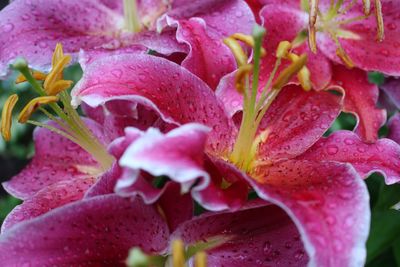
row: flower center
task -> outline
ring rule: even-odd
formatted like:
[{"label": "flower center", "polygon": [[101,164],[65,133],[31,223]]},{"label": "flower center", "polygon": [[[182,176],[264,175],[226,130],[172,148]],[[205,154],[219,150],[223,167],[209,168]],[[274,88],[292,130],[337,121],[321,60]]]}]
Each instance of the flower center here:
[{"label": "flower center", "polygon": [[[353,0],[346,5],[343,4],[343,0],[331,0],[328,10],[323,15],[318,7],[318,0],[314,0],[308,1],[302,0],[302,8],[309,12],[309,28],[308,33],[310,50],[311,49],[315,54],[317,50],[316,39],[316,32],[318,31],[327,33],[336,44],[336,53],[346,66],[353,68],[354,64],[349,56],[345,51],[340,43],[339,38],[354,39],[361,39],[358,35],[350,31],[343,29],[344,25],[363,20],[368,18],[370,15],[371,4],[369,0],[363,0],[363,7],[364,15],[339,21],[338,16],[347,13],[356,4],[357,0]],[[381,42],[384,38],[384,30],[382,9],[380,0],[375,0],[375,14],[377,26],[377,40]]]},{"label": "flower center", "polygon": [[[13,66],[17,70],[22,74],[17,78],[16,83],[29,82],[33,89],[39,96],[33,99],[23,108],[18,117],[18,123],[26,123],[45,128],[62,136],[77,144],[89,153],[98,163],[101,171],[105,171],[109,169],[114,161],[113,157],[109,155],[105,147],[93,134],[84,123],[77,112],[71,105],[71,98],[66,90],[72,85],[72,81],[63,80],[63,71],[66,65],[70,62],[71,58],[69,55],[64,55],[61,44],[57,44],[52,60],[52,69],[47,75],[41,72],[30,70],[27,63],[24,59],[17,59]],[[13,94],[7,100],[3,108],[1,127],[1,131],[3,138],[8,142],[11,138],[12,112],[18,99],[17,94]],[[56,127],[29,119],[36,110],[39,110],[52,121],[56,123]],[[42,85],[37,81],[43,81]]]},{"label": "flower center", "polygon": [[[261,121],[270,106],[281,90],[292,78],[296,74],[300,83],[305,90],[311,90],[310,73],[306,66],[307,57],[305,54],[298,56],[291,51],[292,43],[283,40],[279,45],[276,51],[276,62],[267,82],[262,88],[259,95],[259,87],[260,65],[261,58],[265,53],[261,44],[266,31],[262,27],[256,26],[253,32],[253,36],[247,36],[240,34],[235,34],[224,40],[225,44],[232,50],[238,64],[238,68],[235,79],[236,83],[236,88],[243,96],[243,114],[240,129],[233,149],[229,158],[231,162],[244,171],[248,172],[253,169],[259,143],[266,139],[268,133],[264,132],[258,133],[258,129]],[[248,59],[241,46],[238,41],[241,41],[253,47],[253,63],[248,63]],[[275,78],[279,67],[283,59],[291,61],[291,64],[285,69]],[[250,82],[250,74],[252,71],[252,82]]]},{"label": "flower center", "polygon": [[140,32],[142,27],[141,24],[138,12],[138,7],[136,1],[137,0],[123,0],[124,13],[125,27],[129,32],[131,32],[135,33]]}]

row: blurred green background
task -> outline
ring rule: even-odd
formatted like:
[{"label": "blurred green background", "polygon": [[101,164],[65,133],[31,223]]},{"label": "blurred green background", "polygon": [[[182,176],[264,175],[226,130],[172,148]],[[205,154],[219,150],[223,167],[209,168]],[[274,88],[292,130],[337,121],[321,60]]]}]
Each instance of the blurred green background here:
[{"label": "blurred green background", "polygon": [[[372,218],[370,235],[367,244],[367,267],[383,267],[400,266],[400,212],[393,208],[400,202],[400,184],[390,186],[386,186],[381,175],[377,174],[373,174],[366,181],[370,194],[370,201],[372,213]],[[33,127],[29,125],[23,125],[14,122],[12,131],[13,137],[10,143],[5,143],[0,137],[0,182],[6,181],[16,174],[28,163],[34,152],[34,145],[32,142],[32,137]],[[26,84],[15,85],[14,82],[16,76],[15,72],[11,78],[6,81],[0,81],[0,110],[8,96],[12,93],[17,93],[20,97],[19,104],[26,103],[35,95]],[[20,201],[10,196],[0,187],[0,224],[5,217]],[[348,114],[342,114],[327,133],[327,136],[332,130],[345,129],[353,130],[355,124],[355,120],[353,116]],[[76,80],[80,79],[81,71],[77,65],[68,69],[65,74],[68,79]],[[381,85],[384,81],[383,75],[376,73],[371,73],[369,77],[371,82]],[[385,126],[381,128],[381,136],[385,136],[387,130]],[[0,9],[7,4],[7,0],[0,0]],[[21,106],[17,106],[16,110],[20,110]],[[41,119],[39,116],[35,119]]]}]

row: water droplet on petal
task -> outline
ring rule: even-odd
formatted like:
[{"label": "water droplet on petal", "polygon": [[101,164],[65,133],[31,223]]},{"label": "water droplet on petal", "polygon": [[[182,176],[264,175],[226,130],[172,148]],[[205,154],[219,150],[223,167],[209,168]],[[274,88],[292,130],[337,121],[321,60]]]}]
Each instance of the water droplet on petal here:
[{"label": "water droplet on petal", "polygon": [[329,155],[335,155],[338,151],[338,147],[335,145],[328,145],[327,148],[327,150],[326,150]]},{"label": "water droplet on petal", "polygon": [[354,144],[354,141],[352,139],[346,138],[344,141],[345,144],[350,145]]},{"label": "water droplet on petal", "polygon": [[389,56],[389,51],[387,49],[383,49],[380,51],[381,55],[385,56]]},{"label": "water droplet on petal", "polygon": [[6,23],[8,24],[3,24],[5,25],[1,26],[1,31],[6,32],[10,32],[14,29],[14,25],[10,23]]},{"label": "water droplet on petal", "polygon": [[272,246],[270,242],[268,241],[267,240],[264,244],[263,251],[267,254],[271,253]]},{"label": "water droplet on petal", "polygon": [[111,73],[114,77],[119,78],[117,79],[121,78],[122,74],[122,71],[118,69],[114,69],[116,70],[112,70]]}]

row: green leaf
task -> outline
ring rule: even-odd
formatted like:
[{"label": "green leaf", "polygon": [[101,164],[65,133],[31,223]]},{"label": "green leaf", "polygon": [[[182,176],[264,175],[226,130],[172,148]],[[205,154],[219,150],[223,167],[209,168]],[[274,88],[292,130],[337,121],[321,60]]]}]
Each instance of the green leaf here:
[{"label": "green leaf", "polygon": [[0,223],[2,223],[8,214],[13,208],[21,203],[21,201],[17,199],[10,196],[6,196],[8,197],[2,198],[0,200]]},{"label": "green leaf", "polygon": [[383,84],[385,82],[385,78],[384,75],[378,72],[369,72],[368,74],[368,78],[369,82],[375,84],[379,86]]}]

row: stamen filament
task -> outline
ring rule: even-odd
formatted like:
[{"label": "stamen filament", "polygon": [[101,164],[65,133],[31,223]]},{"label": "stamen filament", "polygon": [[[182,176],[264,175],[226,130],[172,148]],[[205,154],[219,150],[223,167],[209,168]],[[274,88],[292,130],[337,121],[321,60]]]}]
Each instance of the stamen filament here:
[{"label": "stamen filament", "polygon": [[124,9],[125,25],[128,31],[135,33],[137,33],[141,31],[141,21],[140,23],[138,12],[136,0],[123,0]]},{"label": "stamen filament", "polygon": [[31,124],[35,126],[41,127],[49,130],[50,131],[54,132],[64,137],[77,144],[79,144],[79,140],[74,137],[71,135],[57,128],[50,125],[46,124],[31,120],[27,120],[26,123]]},{"label": "stamen filament", "polygon": [[382,9],[382,5],[380,0],[375,0],[375,11],[377,27],[377,39],[379,42],[383,41],[384,37],[384,26]]},{"label": "stamen filament", "polygon": [[247,64],[248,58],[246,54],[241,46],[237,40],[232,37],[228,37],[223,40],[224,44],[228,46],[232,52],[236,60],[237,64],[239,67]]},{"label": "stamen filament", "polygon": [[5,141],[9,141],[11,140],[11,136],[12,116],[12,112],[18,100],[18,95],[14,94],[10,96],[9,97],[5,103],[2,111],[1,122],[0,130],[3,137]]},{"label": "stamen filament", "polygon": [[363,10],[365,15],[369,15],[370,14],[370,10],[371,6],[370,0],[362,0],[363,4]]}]

